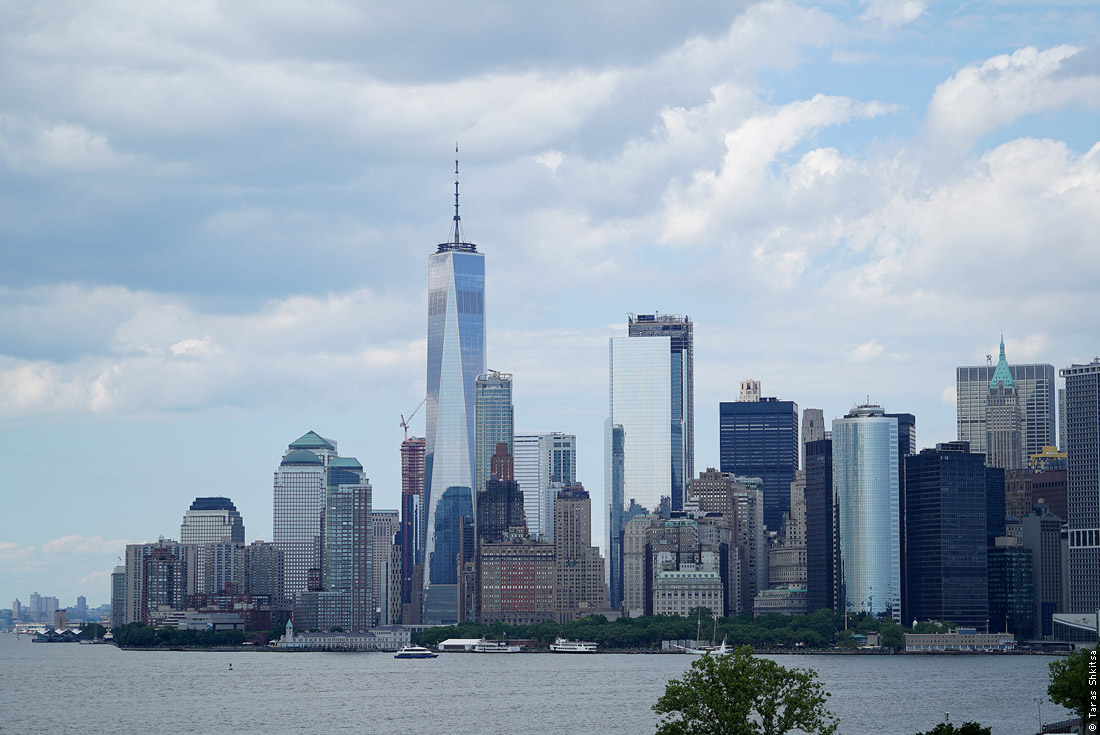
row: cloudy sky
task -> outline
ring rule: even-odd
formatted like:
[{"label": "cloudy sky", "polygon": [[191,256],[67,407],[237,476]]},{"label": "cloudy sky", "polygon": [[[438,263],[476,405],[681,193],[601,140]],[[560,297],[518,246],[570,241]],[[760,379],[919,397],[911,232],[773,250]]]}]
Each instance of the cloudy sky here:
[{"label": "cloudy sky", "polygon": [[0,4],[0,608],[32,593],[109,602],[109,572],[126,543],[178,536],[181,516],[196,495],[229,495],[244,515],[248,539],[271,539],[271,476],[287,443],[313,428],[362,461],[374,485],[376,507],[398,506],[400,422],[425,392],[426,258],[450,233],[455,141],[461,145],[464,231],[486,256],[489,367],[514,374],[517,430],[574,432],[580,440],[579,477],[602,504],[602,424],[607,412],[607,338],[624,333],[626,313],[686,313],[696,322],[696,469],[717,465],[717,403],[735,398],[739,379],[759,378],[766,392],[837,417],[865,398],[917,415],[920,445],[954,439],[954,365],[983,363],[1003,329],[1010,359],[1066,365],[1100,352],[1096,307],[1100,280],[1100,10],[1093,2],[690,2],[436,2],[59,0]]}]

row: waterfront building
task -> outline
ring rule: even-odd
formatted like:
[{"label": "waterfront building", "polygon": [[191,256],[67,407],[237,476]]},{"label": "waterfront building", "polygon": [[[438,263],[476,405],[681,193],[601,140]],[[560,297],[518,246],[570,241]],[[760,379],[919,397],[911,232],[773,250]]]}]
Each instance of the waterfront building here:
[{"label": "waterfront building", "polygon": [[[1055,444],[1055,369],[1049,364],[1007,365],[1008,373],[1015,388],[1020,409],[1020,428],[1023,454],[1027,456],[1040,452],[1042,447]],[[990,364],[983,366],[961,366],[956,368],[957,440],[969,442],[972,452],[987,454],[990,387],[997,368]]]},{"label": "waterfront building", "polygon": [[840,607],[850,613],[887,614],[900,623],[902,588],[898,455],[898,419],[886,416],[882,407],[875,405],[855,406],[844,418],[832,421],[833,479],[836,519],[837,577]]},{"label": "waterfront building", "polygon": [[950,621],[965,626],[982,626],[988,618],[986,518],[986,468],[983,454],[970,453],[967,442],[947,442],[905,458],[906,589],[906,619]]},{"label": "waterfront building", "polygon": [[284,551],[285,572],[284,581],[286,594],[291,596],[309,589],[310,570],[321,568],[322,519],[325,509],[327,481],[327,462],[338,456],[335,442],[310,431],[289,445],[274,476],[273,541]]},{"label": "waterfront building", "polygon": [[[193,545],[184,545],[174,540],[168,540],[161,538],[157,542],[144,544],[131,544],[126,546],[124,562],[125,572],[125,580],[123,624],[134,622],[145,622],[147,616],[145,576],[145,560],[155,552],[166,551],[183,562],[184,580],[183,592],[178,595],[181,603],[186,595],[194,594],[196,590],[193,572],[196,566],[194,562],[197,547]],[[172,594],[174,587],[164,594]]]},{"label": "waterfront building", "polygon": [[777,613],[785,615],[801,615],[807,613],[807,591],[804,585],[785,583],[771,589],[765,590],[756,595],[753,601],[753,615],[758,616],[769,613]]},{"label": "waterfront building", "polygon": [[905,633],[903,637],[906,652],[943,652],[948,651],[971,652],[1009,652],[1015,650],[1015,637],[1010,633],[978,633],[976,628],[960,627],[947,633],[935,633],[927,634]]},{"label": "waterfront building", "polygon": [[491,473],[491,459],[497,451],[498,445],[504,442],[508,455],[513,451],[514,420],[513,395],[513,378],[511,374],[491,370],[476,377],[475,385],[474,495],[476,509],[477,496],[485,487]]},{"label": "waterfront building", "polygon": [[598,548],[592,545],[591,532],[591,500],[589,494],[580,484],[566,486],[558,492],[554,507],[554,529],[555,573],[554,598],[555,615],[558,622],[568,622],[608,608],[608,604],[603,561]]},{"label": "waterfront building", "polygon": [[476,506],[478,516],[475,528],[478,542],[500,542],[510,535],[527,535],[527,525],[524,511],[523,496],[518,482],[515,481],[513,459],[508,451],[508,446],[504,441],[496,445],[496,451],[491,459],[490,476],[484,487],[480,492]]},{"label": "waterfront building", "polygon": [[802,598],[804,604],[807,574],[806,539],[806,505],[805,501],[806,479],[804,469],[795,472],[795,479],[791,484],[791,513],[783,525],[783,531],[769,550],[769,584],[773,587],[781,585],[789,589],[792,585],[803,590]]},{"label": "waterfront building", "polygon": [[1069,613],[1094,613],[1100,609],[1100,526],[1100,356],[1087,364],[1074,364],[1060,371],[1065,381],[1067,442],[1065,447],[1068,457],[1067,485],[1068,560]]},{"label": "waterfront building", "polygon": [[403,615],[404,611],[402,598],[403,580],[401,533],[399,532],[393,537],[390,549],[390,554],[387,569],[385,596],[386,601],[382,608],[380,624],[384,626],[402,624],[404,620]]},{"label": "waterfront building", "polygon": [[[111,577],[111,609],[110,628],[112,629],[120,627],[125,624],[126,570],[125,566],[119,565],[114,567]],[[19,617],[19,602],[17,599],[13,607],[13,617]]]},{"label": "waterfront building", "polygon": [[750,392],[749,396],[758,399],[719,403],[719,418],[720,468],[722,472],[743,476],[760,477],[763,483],[764,522],[769,530],[779,532],[783,516],[790,513],[790,485],[798,468],[799,456],[798,410],[796,402],[761,396]]},{"label": "waterfront building", "polygon": [[994,545],[988,548],[988,570],[989,618],[991,630],[1013,633],[1017,638],[1028,639],[1036,635],[1036,615],[1032,550],[1021,546],[1019,538],[1006,536],[995,539]]},{"label": "waterfront building", "polygon": [[437,251],[429,256],[428,273],[427,379],[426,404],[425,475],[424,610],[424,623],[445,624],[457,622],[457,570],[454,554],[462,516],[473,517],[473,482],[475,438],[475,383],[478,376],[486,373],[485,295],[484,258],[473,243],[464,241],[458,204],[458,165],[456,160],[455,211],[451,241],[437,245]]},{"label": "waterfront building", "polygon": [[245,540],[245,531],[242,517],[230,499],[223,497],[201,497],[195,499],[183,518],[180,534],[180,542],[186,544],[243,544]]},{"label": "waterfront building", "polygon": [[986,419],[986,461],[990,466],[999,467],[1010,471],[1023,468],[1023,420],[1018,391],[1010,371],[1005,354],[1004,343],[1002,336],[999,360],[989,386]]},{"label": "waterfront building", "polygon": [[185,605],[185,597],[188,593],[188,557],[178,556],[170,548],[158,547],[152,549],[142,560],[142,583],[140,603],[140,618],[142,622],[152,623],[156,613],[168,610],[183,610]]},{"label": "waterfront building", "polygon": [[693,366],[693,324],[687,315],[653,314],[639,315],[629,314],[628,319],[628,338],[668,338],[670,411],[671,415],[670,438],[670,457],[672,477],[672,484],[669,492],[672,510],[681,510],[685,485],[694,475],[694,411]]},{"label": "waterfront building", "polygon": [[1037,636],[1048,637],[1053,635],[1053,614],[1064,611],[1065,583],[1063,568],[1064,564],[1062,542],[1062,519],[1050,513],[1049,508],[1039,505],[1034,512],[1026,515],[1021,519],[1021,545],[1031,552],[1033,578],[1034,616]]},{"label": "waterfront building", "polygon": [[835,577],[836,554],[834,530],[833,451],[831,438],[809,441],[805,446],[806,465],[805,472],[807,595],[807,608],[809,612],[823,608],[833,608],[837,607]]},{"label": "waterfront building", "polygon": [[323,627],[338,626],[348,630],[364,630],[373,626],[375,622],[373,521],[372,516],[372,488],[358,460],[353,457],[335,457],[329,460],[324,521],[323,584],[326,592],[331,594],[323,599],[333,605],[325,611],[318,609],[318,624]]},{"label": "waterfront building", "polygon": [[395,536],[399,536],[401,523],[399,512],[395,510],[373,509],[371,515],[373,556],[372,560],[373,572],[373,603],[376,609],[375,624],[392,624],[395,616],[399,615],[400,607],[392,609],[389,594],[390,577],[393,573],[391,557],[394,545]]},{"label": "waterfront building", "polygon": [[718,571],[684,570],[659,571],[655,575],[653,586],[653,615],[678,615],[682,617],[689,617],[692,611],[698,608],[705,608],[713,618],[722,617],[724,592],[722,579]]},{"label": "waterfront building", "polygon": [[401,527],[402,620],[408,623],[420,622],[419,612],[422,594],[422,585],[413,585],[413,578],[417,566],[422,564],[421,543],[423,536],[423,508],[422,504],[424,483],[425,441],[424,437],[409,437],[402,442],[400,451],[402,484]]},{"label": "waterfront building", "polygon": [[480,622],[489,623],[500,621],[512,625],[523,625],[553,620],[555,616],[554,595],[555,566],[554,545],[516,536],[497,543],[482,543],[478,548],[478,562]]}]

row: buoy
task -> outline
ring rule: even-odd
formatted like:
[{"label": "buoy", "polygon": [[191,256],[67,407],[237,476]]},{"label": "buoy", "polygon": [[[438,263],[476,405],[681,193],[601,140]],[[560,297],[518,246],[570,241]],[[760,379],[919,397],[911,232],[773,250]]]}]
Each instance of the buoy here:
[{"label": "buoy", "polygon": [[233,667],[231,663],[229,665],[229,670],[233,670]]}]

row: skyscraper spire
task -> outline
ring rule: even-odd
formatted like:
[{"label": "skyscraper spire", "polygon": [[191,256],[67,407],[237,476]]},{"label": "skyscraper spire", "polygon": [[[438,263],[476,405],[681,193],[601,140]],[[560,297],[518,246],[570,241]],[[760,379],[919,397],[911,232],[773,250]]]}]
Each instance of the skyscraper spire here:
[{"label": "skyscraper spire", "polygon": [[458,144],[456,141],[455,180],[455,213],[454,218],[453,241],[455,245],[461,244],[462,240],[461,233],[461,224],[459,212],[459,175]]}]

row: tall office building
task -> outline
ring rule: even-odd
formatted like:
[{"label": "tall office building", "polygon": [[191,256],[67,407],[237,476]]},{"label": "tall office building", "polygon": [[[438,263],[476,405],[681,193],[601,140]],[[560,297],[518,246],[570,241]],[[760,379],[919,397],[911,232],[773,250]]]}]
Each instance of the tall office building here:
[{"label": "tall office building", "polygon": [[519,484],[514,480],[513,460],[508,451],[508,445],[504,442],[499,442],[491,460],[490,477],[478,495],[477,510],[476,537],[478,542],[502,542],[512,534],[527,535],[527,526],[523,504],[523,497]]},{"label": "tall office building", "polygon": [[609,416],[605,423],[605,495],[607,506],[605,529],[609,547],[612,599],[622,599],[625,605],[637,602],[617,596],[624,594],[622,568],[613,557],[626,552],[623,545],[624,513],[633,502],[649,513],[657,513],[664,497],[670,501],[674,475],[672,455],[673,437],[672,428],[673,420],[671,386],[671,336],[651,336],[646,338],[617,337],[609,339]]},{"label": "tall office building", "polygon": [[523,498],[525,518],[531,538],[538,539],[541,527],[540,508],[540,455],[539,450],[541,433],[516,433],[513,439],[513,475],[520,488]]},{"label": "tall office building", "polygon": [[854,613],[865,612],[872,615],[888,614],[900,623],[902,590],[898,442],[898,419],[886,416],[881,406],[862,405],[853,408],[845,417],[832,421],[833,475],[836,515],[837,578],[840,608]]},{"label": "tall office building", "polygon": [[669,338],[669,378],[671,421],[670,429],[672,478],[670,493],[672,510],[681,510],[685,485],[694,475],[694,401],[693,378],[693,326],[689,316],[663,314],[641,315],[629,314],[628,319],[628,338],[649,337]]},{"label": "tall office building", "polygon": [[835,573],[836,556],[834,526],[833,443],[831,438],[806,442],[805,490],[807,586],[807,610],[811,612],[817,609],[837,607]]},{"label": "tall office building", "polygon": [[289,445],[274,476],[273,541],[283,550],[285,565],[285,593],[291,597],[307,590],[310,570],[321,568],[322,525],[327,489],[327,462],[337,456],[336,442],[326,439],[311,431]]},{"label": "tall office building", "polygon": [[[423,518],[424,459],[425,441],[421,436],[404,439],[401,446],[401,475],[402,479],[401,514],[401,568],[402,582],[401,586],[402,604],[418,608],[422,591],[413,584],[416,565],[422,564],[421,549]],[[403,610],[402,619],[408,622],[420,621],[417,614],[405,615]]]},{"label": "tall office building", "polygon": [[400,533],[400,516],[398,510],[373,509],[371,513],[373,557],[373,603],[377,612],[375,620],[380,624],[390,624],[400,611],[392,608],[389,596],[389,581],[394,572],[391,559],[394,540]]},{"label": "tall office building", "polygon": [[[1024,457],[1041,452],[1043,446],[1053,445],[1055,437],[1055,370],[1051,364],[1026,364],[1022,365],[1007,365],[1009,374],[1016,389],[1021,415],[1020,427]],[[956,368],[957,440],[969,442],[972,452],[987,454],[988,416],[990,386],[997,368],[991,364],[983,366],[961,366]]]},{"label": "tall office building", "polygon": [[490,370],[485,374],[478,376],[475,383],[475,427],[474,498],[476,507],[477,495],[484,487],[491,474],[491,458],[496,454],[498,443],[506,443],[509,456],[513,452],[514,416],[512,387],[513,383],[511,374]]},{"label": "tall office building", "polygon": [[990,382],[986,418],[986,464],[1008,470],[1018,470],[1024,466],[1024,459],[1022,439],[1023,418],[1019,401],[1019,392],[1012,377],[1006,358],[1003,337],[1001,339],[999,360]]},{"label": "tall office building", "polygon": [[540,539],[550,543],[554,543],[554,506],[559,492],[562,488],[576,483],[576,435],[555,432],[539,435],[539,514],[540,524],[538,532]]},{"label": "tall office building", "polygon": [[905,459],[906,557],[906,619],[949,621],[968,627],[981,627],[988,618],[986,518],[986,468],[983,455],[969,452],[969,446],[964,442],[941,443],[934,449],[926,449]]},{"label": "tall office building", "polygon": [[[477,376],[486,373],[484,258],[474,244],[463,241],[458,199],[458,165],[456,160],[455,211],[452,238],[429,256],[428,283],[427,374],[425,460],[425,523],[424,562],[424,622],[431,624],[453,623],[458,620],[457,569],[455,557],[462,516],[473,516],[474,424],[475,383]],[[453,547],[441,548],[442,538],[455,540]]]},{"label": "tall office building", "polygon": [[373,626],[375,608],[373,563],[374,555],[372,509],[372,488],[358,460],[354,458],[332,458],[328,467],[324,524],[323,567],[324,571],[323,580],[325,590],[330,593],[342,593],[327,598],[331,603],[327,615],[318,610],[318,620],[323,627],[338,626],[353,630],[364,630]]},{"label": "tall office building", "polygon": [[764,521],[770,531],[779,532],[783,516],[790,513],[790,486],[799,462],[798,408],[796,402],[764,397],[750,392],[757,400],[719,403],[720,471],[740,476],[760,477],[763,481]]},{"label": "tall office building", "polygon": [[1067,473],[1067,507],[1069,536],[1068,561],[1069,613],[1094,613],[1100,609],[1100,556],[1100,356],[1087,364],[1074,364],[1060,371],[1065,383],[1068,468]]},{"label": "tall office building", "polygon": [[[1034,600],[1034,611],[1038,635],[1045,637],[1053,636],[1053,613],[1062,612],[1065,588],[1063,565],[1062,519],[1049,513],[1049,510],[1040,506],[1035,513],[1030,513],[1021,518],[1021,536],[1022,546],[1031,551],[1032,561]],[[1097,570],[1093,568],[1094,576]]]},{"label": "tall office building", "polygon": [[604,564],[597,547],[591,545],[591,499],[582,485],[568,485],[559,492],[554,507],[555,587],[555,614],[559,622],[566,622],[607,608],[607,590],[604,577]]},{"label": "tall office building", "polygon": [[806,444],[812,441],[818,441],[825,438],[826,427],[823,410],[814,408],[803,409],[801,433],[801,463],[800,467],[804,469],[806,466]]},{"label": "tall office building", "polygon": [[222,497],[202,497],[196,499],[185,514],[181,525],[180,542],[186,544],[210,544],[233,543],[243,544],[245,540],[245,532],[242,517],[230,499]]}]

